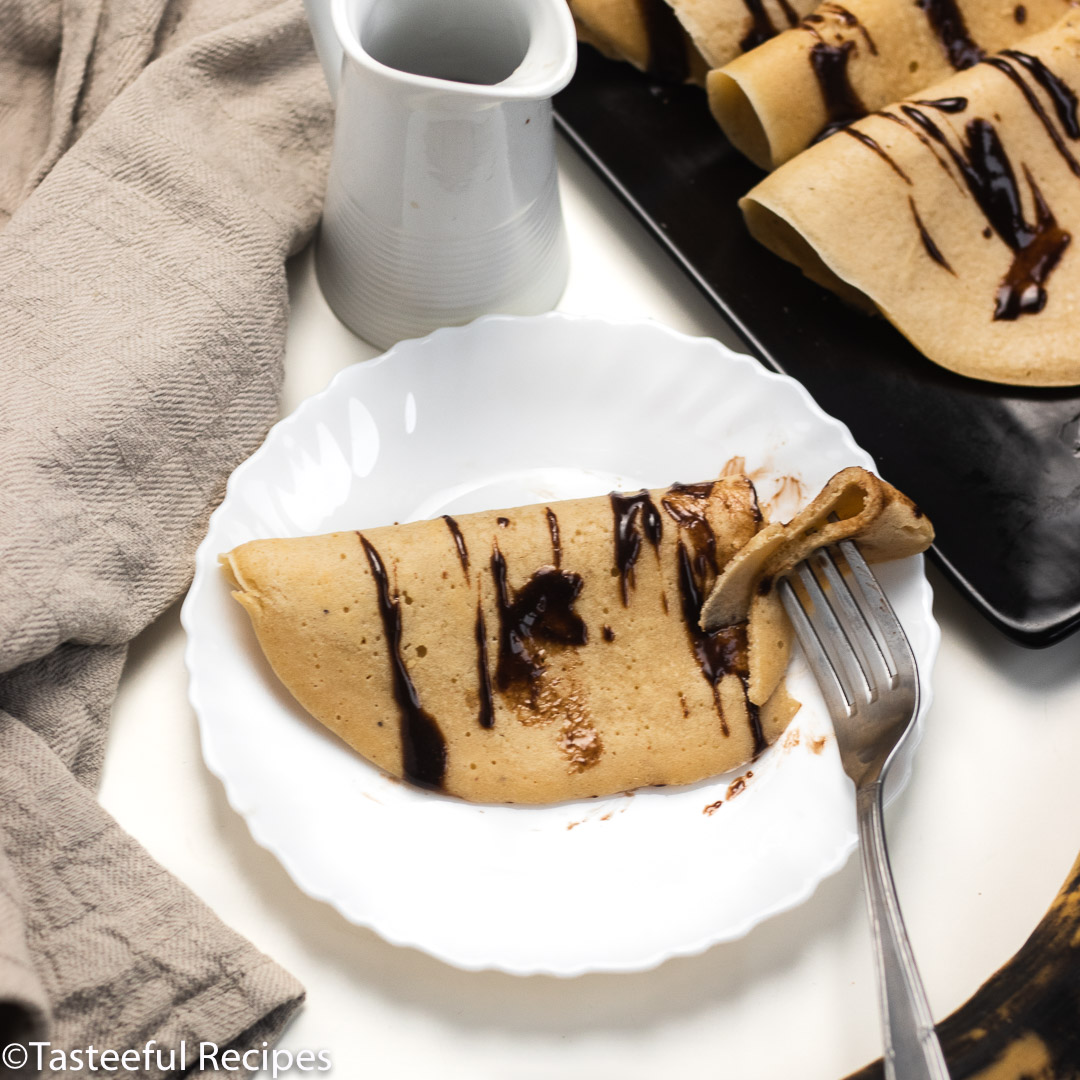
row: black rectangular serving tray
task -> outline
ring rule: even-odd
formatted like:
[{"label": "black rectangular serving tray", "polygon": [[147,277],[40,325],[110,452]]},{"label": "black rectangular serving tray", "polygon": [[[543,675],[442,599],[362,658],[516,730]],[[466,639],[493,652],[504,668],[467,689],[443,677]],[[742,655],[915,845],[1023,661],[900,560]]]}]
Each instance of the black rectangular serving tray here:
[{"label": "black rectangular serving tray", "polygon": [[763,363],[800,381],[826,411],[845,422],[885,476],[929,513],[938,533],[932,553],[945,572],[994,624],[1020,643],[1043,647],[1080,628],[1080,388],[1045,390],[1007,387],[959,377],[929,362],[884,320],[854,311],[751,239],[736,203],[763,175],[725,142],[698,87],[659,85],[627,64],[610,61],[583,46],[574,80],[554,99],[558,128],[650,229]]}]

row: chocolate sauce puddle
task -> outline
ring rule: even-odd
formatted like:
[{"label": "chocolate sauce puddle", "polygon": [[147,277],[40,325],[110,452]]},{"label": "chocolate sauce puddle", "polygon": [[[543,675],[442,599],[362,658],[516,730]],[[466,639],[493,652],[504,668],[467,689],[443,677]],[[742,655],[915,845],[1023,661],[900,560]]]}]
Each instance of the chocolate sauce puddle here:
[{"label": "chocolate sauce puddle", "polygon": [[955,276],[954,271],[933,240],[920,217],[914,199],[909,196],[909,205],[924,248],[929,256],[942,267]]},{"label": "chocolate sauce puddle", "polygon": [[383,627],[391,669],[394,698],[399,709],[403,775],[411,782],[425,788],[438,789],[442,787],[446,768],[447,752],[445,740],[436,722],[421,706],[418,694],[406,668],[401,652],[402,618],[399,598],[391,595],[387,573],[379,554],[362,533],[357,532],[365,553],[376,585],[379,611]]},{"label": "chocolate sauce puddle", "polygon": [[933,31],[939,40],[951,65],[957,70],[964,70],[979,62],[984,57],[984,52],[971,38],[959,8],[954,0],[916,0],[916,5],[925,13]]},{"label": "chocolate sauce puddle", "polygon": [[614,492],[609,495],[614,517],[614,535],[615,567],[621,579],[621,593],[624,606],[629,606],[630,591],[634,584],[634,569],[640,554],[643,536],[652,545],[658,556],[662,533],[662,518],[647,490],[643,489],[639,493],[631,495]]},{"label": "chocolate sauce puddle", "polygon": [[642,10],[649,46],[648,73],[660,80],[677,83],[684,82],[689,74],[686,40],[675,12],[665,0],[643,0]]},{"label": "chocolate sauce puddle", "polygon": [[900,110],[930,137],[945,148],[991,227],[1014,254],[1013,262],[999,286],[993,318],[1010,322],[1021,315],[1041,313],[1047,302],[1046,282],[1071,241],[1071,235],[1059,226],[1026,165],[1023,170],[1036,210],[1036,221],[1030,224],[1024,217],[1019,187],[1012,165],[992,124],[981,118],[970,120],[965,129],[967,143],[961,143],[962,154],[955,149],[935,122],[914,106],[902,105]]},{"label": "chocolate sauce puddle", "polygon": [[458,557],[467,580],[469,577],[469,560],[468,553],[465,541],[458,524],[453,518],[448,515],[442,515],[443,519],[447,526],[454,541],[458,555]]},{"label": "chocolate sauce puddle", "polygon": [[582,580],[579,575],[547,566],[538,568],[520,590],[511,598],[508,582],[505,558],[496,544],[491,557],[491,568],[495,584],[500,622],[499,651],[494,684],[503,693],[513,690],[526,691],[530,702],[535,708],[537,683],[545,669],[545,654],[540,642],[555,645],[582,646],[588,642],[587,626],[572,607],[582,588]]}]

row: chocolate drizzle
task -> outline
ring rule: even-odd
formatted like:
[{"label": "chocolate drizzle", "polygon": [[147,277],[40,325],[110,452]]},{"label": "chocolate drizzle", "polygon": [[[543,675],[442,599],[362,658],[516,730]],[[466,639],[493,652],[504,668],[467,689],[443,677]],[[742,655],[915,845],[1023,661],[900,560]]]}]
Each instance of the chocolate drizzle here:
[{"label": "chocolate drizzle", "polygon": [[912,182],[907,175],[875,139],[860,130],[850,127],[845,127],[842,132],[870,149],[886,162],[895,173],[910,186]]},{"label": "chocolate drizzle", "polygon": [[459,560],[467,580],[469,576],[469,559],[466,544],[457,522],[453,518],[448,515],[442,515],[443,519],[447,525],[455,544]]},{"label": "chocolate drizzle", "polygon": [[743,52],[747,52],[763,43],[776,35],[777,31],[763,4],[762,0],[744,0],[746,8],[751,18],[751,28],[740,42],[740,47]]},{"label": "chocolate drizzle", "polygon": [[[1067,147],[1060,133],[1034,93],[1024,80],[1020,73],[1004,56],[1010,53],[1000,56],[990,57],[983,62],[999,71],[1010,79],[1022,93],[1028,105],[1036,115],[1056,148],[1074,175],[1080,177],[1080,165]],[[1073,95],[1071,115],[1066,102],[1052,93],[1051,96],[1055,103],[1060,119],[1064,105],[1067,120],[1063,124],[1067,132],[1069,121],[1075,129],[1076,119],[1075,115],[1076,99]],[[1034,57],[1023,54],[1011,54],[1024,57],[1038,65],[1044,75],[1059,83],[1061,82]],[[1071,94],[1069,88],[1060,84],[1061,88]]]},{"label": "chocolate drizzle", "polygon": [[421,706],[418,694],[405,666],[401,652],[402,616],[399,598],[391,595],[386,569],[377,551],[359,531],[358,536],[365,552],[376,586],[379,611],[383,627],[391,670],[394,697],[399,710],[402,751],[402,770],[405,777],[419,786],[435,789],[441,788],[445,774],[447,755],[445,740],[436,722]]},{"label": "chocolate drizzle", "polygon": [[1024,164],[1023,171],[1035,204],[1037,221],[1033,227],[1021,218],[1015,235],[1014,260],[998,290],[994,319],[1011,321],[1023,314],[1036,314],[1042,311],[1047,301],[1045,283],[1071,241],[1071,235],[1057,224],[1028,168]]},{"label": "chocolate drizzle", "polygon": [[587,644],[587,626],[572,607],[582,588],[582,580],[579,575],[547,566],[538,568],[521,589],[511,598],[504,557],[496,544],[491,557],[491,567],[496,589],[500,626],[499,655],[496,668],[495,685],[502,693],[512,690],[527,691],[531,704],[536,702],[536,684],[545,670],[545,651],[538,643],[578,646]]},{"label": "chocolate drizzle", "polygon": [[1002,55],[1011,59],[1026,69],[1052,100],[1059,122],[1071,139],[1080,139],[1080,125],[1077,118],[1078,96],[1062,79],[1053,72],[1037,57],[1017,50],[1007,49],[1002,51]]},{"label": "chocolate drizzle", "polygon": [[956,114],[965,110],[968,104],[968,99],[960,96],[928,100],[917,100],[915,104],[927,107],[933,108],[939,111],[950,114]]},{"label": "chocolate drizzle", "polygon": [[478,721],[481,728],[491,729],[494,725],[494,705],[491,680],[488,663],[488,651],[485,620],[483,615],[482,602],[478,600],[475,627],[475,639],[477,647],[477,666],[479,701]]},{"label": "chocolate drizzle", "polygon": [[[819,10],[830,14],[846,28],[858,30],[872,55],[878,55],[878,50],[874,41],[869,32],[866,28],[853,13],[838,3],[827,2],[820,5]],[[822,21],[822,16],[818,15],[807,16],[806,21],[815,22]]]},{"label": "chocolate drizzle", "polygon": [[562,553],[558,520],[556,514],[549,508],[545,508],[547,522],[552,545],[554,564],[556,568],[561,568],[561,563]]},{"label": "chocolate drizzle", "polygon": [[948,162],[939,152],[933,143],[927,138],[925,134],[903,117],[887,111],[881,111],[874,114],[900,126],[917,138],[920,143],[930,151],[939,165],[960,191],[964,191],[961,182],[952,171]]},{"label": "chocolate drizzle", "polygon": [[621,593],[624,606],[629,606],[630,589],[634,586],[634,568],[640,554],[643,535],[653,547],[659,558],[659,547],[662,536],[662,519],[647,490],[643,489],[638,493],[631,495],[613,492],[609,496],[614,514],[614,533],[615,567],[621,579]]},{"label": "chocolate drizzle", "polygon": [[689,73],[686,40],[677,16],[671,6],[663,0],[643,0],[642,10],[649,46],[648,73],[659,80],[678,83],[685,81]]},{"label": "chocolate drizzle", "polygon": [[929,256],[937,263],[955,276],[954,271],[933,240],[921,219],[913,198],[909,196],[909,203],[915,223],[919,232],[924,248]]},{"label": "chocolate drizzle", "polygon": [[750,700],[748,686],[748,676],[742,673],[740,676],[746,696],[746,704],[754,747],[753,756],[755,760],[768,746],[762,726],[759,706]]},{"label": "chocolate drizzle", "polygon": [[816,143],[845,128],[854,121],[866,115],[867,111],[851,84],[848,69],[850,56],[858,51],[857,43],[852,37],[845,40],[837,33],[835,42],[827,41],[819,27],[830,17],[848,30],[857,29],[871,55],[877,55],[878,51],[872,37],[854,14],[838,3],[824,3],[818,11],[803,18],[801,27],[817,39],[809,51],[809,60],[819,86],[827,118],[826,124],[812,141]]},{"label": "chocolate drizzle", "polygon": [[979,62],[984,57],[984,52],[971,38],[962,14],[955,0],[916,0],[916,4],[926,15],[933,31],[939,40],[951,65],[957,70],[964,70]]},{"label": "chocolate drizzle", "polygon": [[680,529],[680,535],[689,541],[691,565],[697,590],[704,597],[705,592],[718,572],[715,534],[707,517],[708,503],[714,485],[710,483],[687,485],[675,483],[660,501],[664,509]]},{"label": "chocolate drizzle", "polygon": [[847,70],[848,61],[857,44],[851,39],[835,45],[820,40],[810,49],[810,62],[819,85],[828,121],[812,142],[816,143],[835,133],[866,114],[866,110],[850,83]]},{"label": "chocolate drizzle", "polygon": [[723,734],[730,735],[729,727],[723,713],[719,690],[720,683],[724,675],[746,673],[746,623],[710,632],[702,630],[699,622],[702,605],[705,597],[694,569],[693,560],[681,538],[677,550],[679,583],[683,617],[690,644],[703,675],[711,687]]},{"label": "chocolate drizzle", "polygon": [[967,142],[961,144],[962,154],[955,149],[938,126],[916,107],[902,104],[901,111],[930,137],[945,148],[991,227],[1014,254],[1013,262],[999,286],[993,319],[1011,321],[1024,314],[1036,314],[1044,309],[1047,299],[1045,284],[1071,240],[1071,235],[1059,226],[1026,165],[1023,170],[1036,210],[1036,219],[1033,225],[1025,220],[1018,182],[1010,161],[992,124],[981,118],[972,119],[965,127]]}]

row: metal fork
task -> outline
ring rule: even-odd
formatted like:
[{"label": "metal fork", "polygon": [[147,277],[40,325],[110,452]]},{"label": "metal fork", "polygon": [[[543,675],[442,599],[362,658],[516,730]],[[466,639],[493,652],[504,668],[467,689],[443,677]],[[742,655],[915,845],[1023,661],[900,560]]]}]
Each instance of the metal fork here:
[{"label": "metal fork", "polygon": [[821,549],[793,571],[807,593],[805,604],[789,579],[780,583],[781,598],[830,711],[845,773],[854,781],[864,884],[876,956],[884,1042],[884,1063],[886,1080],[948,1080],[949,1075],[902,917],[889,863],[883,825],[883,782],[897,747],[918,713],[919,685],[913,652],[890,603],[853,542],[838,543],[855,583],[852,589],[830,549]]}]

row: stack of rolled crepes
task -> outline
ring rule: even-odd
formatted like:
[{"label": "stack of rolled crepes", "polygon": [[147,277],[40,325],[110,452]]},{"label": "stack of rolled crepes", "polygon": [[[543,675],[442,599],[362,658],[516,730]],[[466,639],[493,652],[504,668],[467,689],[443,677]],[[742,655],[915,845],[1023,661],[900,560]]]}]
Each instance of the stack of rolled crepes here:
[{"label": "stack of rolled crepes", "polygon": [[[749,228],[758,240],[846,299],[882,313],[932,361],[965,375],[1010,384],[1065,386],[1080,383],[1080,341],[1074,328],[1080,297],[1080,253],[1070,241],[1080,222],[1080,123],[1076,106],[1080,81],[1080,15],[1067,0],[850,0],[823,3],[813,11],[755,0],[672,0],[671,13],[703,60],[710,107],[731,142],[762,168],[775,170],[740,202]],[[641,25],[661,25],[649,4],[621,0],[640,14]],[[656,72],[658,64],[647,48],[634,61]],[[572,1],[580,25],[590,26],[578,0]],[[786,28],[766,36],[755,31],[757,24]],[[613,9],[616,0],[591,0],[590,7]],[[618,50],[610,36],[598,35],[609,52]],[[723,6],[729,32],[718,31]]]}]

